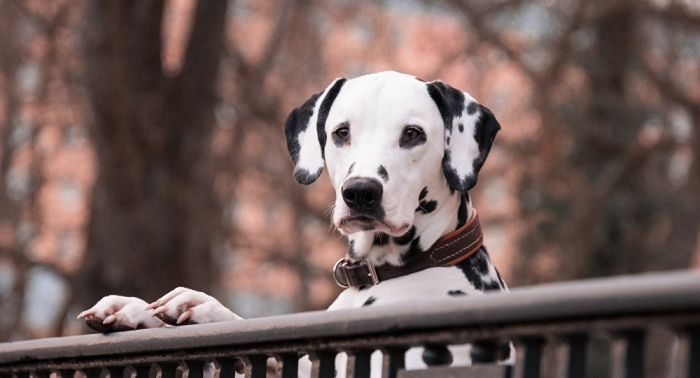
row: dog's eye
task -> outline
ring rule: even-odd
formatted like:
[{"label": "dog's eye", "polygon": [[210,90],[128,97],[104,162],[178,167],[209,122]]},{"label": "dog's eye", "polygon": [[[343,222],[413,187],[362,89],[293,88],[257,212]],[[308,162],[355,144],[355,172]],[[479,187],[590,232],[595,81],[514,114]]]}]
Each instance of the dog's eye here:
[{"label": "dog's eye", "polygon": [[403,130],[399,143],[400,147],[403,148],[409,149],[425,143],[427,139],[427,137],[423,130],[420,126],[412,125],[407,125]]},{"label": "dog's eye", "polygon": [[405,141],[412,141],[419,137],[421,133],[422,132],[418,129],[414,127],[408,127],[404,130],[403,135],[404,142]]},{"label": "dog's eye", "polygon": [[342,141],[344,141],[348,139],[350,134],[349,128],[347,127],[341,127],[334,131],[333,134],[336,138]]}]

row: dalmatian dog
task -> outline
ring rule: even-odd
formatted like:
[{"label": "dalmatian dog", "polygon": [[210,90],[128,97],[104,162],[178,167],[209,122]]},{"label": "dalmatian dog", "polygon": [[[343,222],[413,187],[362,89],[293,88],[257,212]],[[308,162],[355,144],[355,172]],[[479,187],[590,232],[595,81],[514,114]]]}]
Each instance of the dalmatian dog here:
[{"label": "dalmatian dog", "polygon": [[[500,126],[491,111],[467,94],[441,81],[426,82],[413,76],[395,72],[382,72],[351,79],[339,78],[291,112],[284,127],[288,147],[294,166],[294,178],[304,186],[316,182],[325,166],[335,189],[336,198],[332,219],[333,225],[350,240],[345,262],[362,261],[376,269],[401,267],[424,255],[445,236],[463,228],[476,216],[468,191],[476,185],[478,173],[487,157]],[[480,295],[485,292],[508,290],[482,244],[469,256],[449,266],[436,266],[367,285],[346,288],[328,309],[332,311],[358,307],[386,305],[428,298]],[[137,298],[107,296],[79,315],[95,330],[103,332],[238,320],[242,319],[210,295],[184,288],[177,288],[151,304]],[[415,357],[407,356],[407,367]],[[309,361],[299,363],[302,370]],[[345,362],[340,358],[336,366]]]}]

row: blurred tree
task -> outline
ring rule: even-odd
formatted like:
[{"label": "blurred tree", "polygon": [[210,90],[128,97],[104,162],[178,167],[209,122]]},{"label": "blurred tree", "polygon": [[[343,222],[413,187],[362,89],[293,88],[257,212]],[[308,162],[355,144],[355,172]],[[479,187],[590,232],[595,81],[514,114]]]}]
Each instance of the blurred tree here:
[{"label": "blurred tree", "polygon": [[[688,266],[692,250],[697,247],[700,214],[699,121],[700,9],[684,1],[454,0],[423,2],[281,0],[259,1],[146,0],[119,2],[64,0],[0,0],[0,340],[79,332],[75,320],[65,318],[107,294],[137,295],[151,301],[180,284],[208,291],[245,316],[324,308],[338,291],[327,272],[345,247],[328,228],[328,206],[334,195],[326,178],[307,188],[294,183],[281,127],[288,112],[338,76],[351,77],[386,69],[409,72],[428,80],[440,78],[466,90],[495,111],[504,126],[474,194],[495,259],[512,262],[508,283],[519,284]],[[57,320],[49,331],[31,332],[30,304],[43,302],[29,296],[36,266],[61,278],[73,295],[60,306],[39,309]],[[82,210],[60,204],[76,196]],[[78,173],[84,176],[79,185],[71,184]]]},{"label": "blurred tree", "polygon": [[[700,171],[696,154],[700,145],[700,102],[674,80],[677,67],[695,58],[678,56],[678,52],[697,42],[700,16],[680,3],[673,2],[664,7],[645,1],[528,2],[516,0],[480,4],[472,1],[454,0],[449,3],[469,20],[468,31],[476,34],[483,43],[501,51],[518,66],[533,87],[532,106],[538,113],[541,124],[536,136],[508,146],[521,173],[517,185],[521,213],[513,217],[522,223],[520,250],[513,263],[513,283],[517,284],[688,267],[695,251],[700,215]],[[528,16],[548,20],[539,39],[513,38],[518,26]],[[583,83],[571,86],[572,78]]]},{"label": "blurred tree", "polygon": [[227,1],[199,1],[193,14],[191,30],[180,71],[167,74],[163,71],[161,34],[165,0],[111,2],[91,1],[87,14],[86,37],[86,72],[94,122],[92,130],[98,162],[98,173],[93,192],[88,250],[82,271],[78,302],[84,306],[96,301],[107,293],[119,293],[153,300],[179,285],[209,291],[218,274],[217,264],[213,262],[212,253],[224,236],[220,204],[213,189],[215,164],[209,151],[215,122],[216,84],[220,59],[224,50],[224,29],[227,11]]}]

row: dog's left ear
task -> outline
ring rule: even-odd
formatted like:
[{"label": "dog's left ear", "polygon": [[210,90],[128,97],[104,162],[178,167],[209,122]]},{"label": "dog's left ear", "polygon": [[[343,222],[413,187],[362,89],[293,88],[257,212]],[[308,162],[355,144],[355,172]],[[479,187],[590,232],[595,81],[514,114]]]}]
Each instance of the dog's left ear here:
[{"label": "dog's left ear", "polygon": [[443,159],[443,171],[449,185],[452,189],[463,192],[469,190],[474,187],[477,181],[477,176],[487,157],[500,126],[491,111],[487,108],[479,104],[468,94],[460,91],[440,81],[434,81],[427,84],[429,94],[436,104],[442,117],[445,128],[445,153]]},{"label": "dog's left ear", "polygon": [[325,90],[312,96],[303,104],[291,112],[286,121],[284,127],[288,150],[295,166],[294,171],[294,176],[299,183],[306,185],[313,183],[321,175],[325,161],[324,151],[326,139],[325,124],[332,105],[346,80],[345,78],[337,78]]}]

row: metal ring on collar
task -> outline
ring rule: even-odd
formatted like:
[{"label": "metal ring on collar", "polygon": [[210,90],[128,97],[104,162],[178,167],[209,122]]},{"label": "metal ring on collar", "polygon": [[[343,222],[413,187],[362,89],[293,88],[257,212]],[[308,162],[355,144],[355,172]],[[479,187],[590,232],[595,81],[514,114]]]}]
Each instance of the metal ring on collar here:
[{"label": "metal ring on collar", "polygon": [[342,266],[343,267],[349,262],[344,258],[340,258],[335,264],[333,268],[333,272],[334,278],[336,282],[340,287],[345,288],[349,288],[350,286],[348,283],[348,278],[344,269],[338,269]]}]

